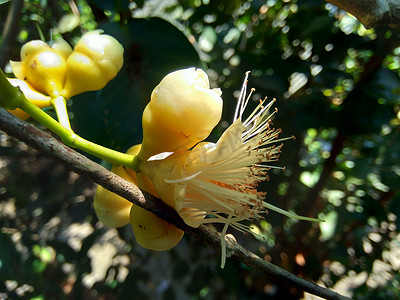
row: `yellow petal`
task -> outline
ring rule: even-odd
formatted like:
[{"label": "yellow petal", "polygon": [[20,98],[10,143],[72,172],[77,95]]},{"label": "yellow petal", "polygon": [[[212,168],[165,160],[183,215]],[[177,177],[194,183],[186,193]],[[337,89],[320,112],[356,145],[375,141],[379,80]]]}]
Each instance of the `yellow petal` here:
[{"label": "yellow petal", "polygon": [[[101,186],[98,186],[94,200],[94,206],[96,214],[101,222],[110,227],[121,227],[130,223],[130,211],[133,204],[127,200],[112,192],[106,189]],[[113,167],[112,171],[116,174],[127,180],[130,180],[130,177],[122,166]]]},{"label": "yellow petal", "polygon": [[24,80],[25,75],[22,67],[22,63],[19,61],[10,61],[10,64],[13,72],[15,76],[19,79]]},{"label": "yellow petal", "polygon": [[21,49],[20,55],[21,57],[21,61],[23,61],[27,58],[25,57],[31,56],[39,52],[40,52],[51,49],[50,48],[50,46],[44,42],[40,40],[32,40],[22,46]]},{"label": "yellow petal", "polygon": [[123,63],[123,46],[114,38],[105,34],[101,34],[101,30],[94,30],[83,35],[75,47],[71,55],[69,55],[67,62],[67,77],[65,87],[62,93],[67,99],[80,93],[102,89],[107,83],[115,77],[122,67]]},{"label": "yellow petal", "polygon": [[52,48],[58,52],[59,54],[63,56],[65,60],[66,60],[73,51],[72,47],[63,39],[59,37],[51,47]]},{"label": "yellow petal", "polygon": [[[97,62],[101,68],[108,69],[112,63],[113,67],[117,73],[122,67],[123,63],[123,47],[116,39],[109,35],[105,34],[101,34],[102,30],[94,30],[83,35],[73,50],[86,55]],[[114,77],[116,73],[110,74],[104,74],[110,77]],[[103,65],[108,65],[107,67]]]},{"label": "yellow petal", "polygon": [[102,89],[106,85],[108,81],[104,77],[101,70],[96,63],[89,57],[84,54],[77,52],[73,52],[69,57],[67,61],[67,77],[66,81],[62,95],[68,99],[75,95],[89,91],[92,91]]},{"label": "yellow petal", "polygon": [[24,94],[26,98],[39,107],[42,108],[50,105],[50,97],[38,92],[29,84],[25,81],[19,79],[9,78],[8,79],[9,81],[13,86],[21,88],[20,89]]},{"label": "yellow petal", "polygon": [[[42,94],[33,89],[33,87],[26,82],[20,79],[8,78],[9,82],[15,87],[19,87],[27,99],[40,108],[42,108],[50,106],[50,97]],[[26,113],[23,111],[19,109],[14,109],[16,110],[9,111],[13,114],[23,120],[27,120],[30,116]]]},{"label": "yellow petal", "polygon": [[220,120],[222,112],[222,102],[220,90],[214,89],[210,89],[209,85],[208,78],[205,72],[199,69],[189,68],[190,69],[179,70],[168,74],[153,91],[151,96],[151,100],[144,110],[142,121],[143,129],[143,146],[139,156],[143,161],[154,155],[164,152],[170,152],[183,151],[192,147],[197,143],[207,137]]},{"label": "yellow petal", "polygon": [[133,206],[131,210],[131,222],[135,238],[139,245],[150,250],[162,251],[171,249],[179,243],[183,236],[184,232],[167,222],[159,218],[152,213],[137,206]]}]

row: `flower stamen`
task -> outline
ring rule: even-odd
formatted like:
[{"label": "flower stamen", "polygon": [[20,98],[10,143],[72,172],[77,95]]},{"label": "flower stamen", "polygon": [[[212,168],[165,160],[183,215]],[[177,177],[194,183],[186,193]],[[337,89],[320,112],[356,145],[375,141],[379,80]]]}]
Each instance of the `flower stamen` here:
[{"label": "flower stamen", "polygon": [[272,120],[278,109],[271,109],[276,99],[267,102],[267,98],[261,99],[255,109],[242,122],[244,112],[255,90],[251,89],[247,96],[247,83],[250,72],[246,72],[245,78],[240,93],[236,108],[233,122],[222,135],[217,143],[210,143],[202,142],[193,147],[193,149],[174,153],[160,160],[156,159],[147,162],[154,163],[154,169],[161,170],[163,162],[167,173],[161,173],[165,176],[160,179],[165,181],[160,184],[160,197],[164,186],[175,185],[174,189],[180,193],[171,193],[168,188],[164,194],[165,198],[172,199],[171,203],[187,224],[194,227],[200,224],[215,223],[220,223],[224,224],[221,234],[221,250],[222,254],[221,267],[226,263],[226,244],[225,237],[230,226],[242,232],[256,233],[248,226],[240,222],[247,220],[258,220],[270,210],[277,212],[294,219],[313,221],[321,220],[298,216],[293,213],[286,211],[264,201],[267,193],[257,191],[258,183],[269,179],[268,172],[272,169],[285,170],[285,167],[270,165],[278,160],[284,142],[295,137],[278,138],[282,130],[272,128]]}]

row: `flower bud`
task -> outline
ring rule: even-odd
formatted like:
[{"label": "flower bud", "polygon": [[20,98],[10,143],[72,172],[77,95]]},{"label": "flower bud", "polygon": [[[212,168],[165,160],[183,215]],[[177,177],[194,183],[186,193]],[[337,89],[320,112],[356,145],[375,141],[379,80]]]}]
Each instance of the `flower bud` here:
[{"label": "flower bud", "polygon": [[[159,218],[155,215],[121,197],[114,193],[107,190],[98,185],[94,203],[94,207],[99,220],[109,227],[120,227],[125,225],[131,223],[135,237],[139,245],[148,249],[160,251],[167,250],[175,246],[182,238],[184,232],[167,222]],[[127,180],[132,182],[153,195],[158,196],[152,184],[143,173],[135,173],[133,170],[120,166],[118,167],[113,167],[112,171],[116,174]],[[142,145],[135,145],[127,151],[128,154],[135,155],[140,151]]]},{"label": "flower bud", "polygon": [[58,95],[62,90],[64,86],[66,75],[66,58],[72,50],[70,46],[63,40],[59,39],[52,47],[39,40],[30,41],[21,48],[21,61],[17,62],[11,61],[11,66],[15,75],[17,78],[28,82],[35,89],[40,92],[45,93],[53,97]]},{"label": "flower bud", "polygon": [[177,245],[183,236],[184,232],[171,224],[159,218],[152,213],[138,206],[134,205],[131,210],[130,216],[134,235],[138,244],[147,249],[159,251],[169,250],[170,249]]},{"label": "flower bud", "polygon": [[[97,216],[101,222],[107,226],[115,228],[124,226],[130,223],[130,211],[133,204],[127,200],[120,196],[106,189],[101,186],[98,186],[94,200],[94,208]],[[113,167],[112,172],[118,175],[127,180],[131,180],[130,177],[122,166]]]},{"label": "flower bud", "polygon": [[67,61],[67,77],[63,94],[64,97],[69,98],[80,93],[102,89],[108,82],[114,78],[122,67],[123,63],[123,47],[116,39],[108,35],[101,34],[101,30],[96,30],[84,34],[75,47],[73,52],[69,57]]},{"label": "flower bud", "polygon": [[205,72],[200,69],[190,68],[173,72],[167,75],[153,91],[151,95],[151,99],[144,111],[142,120],[143,128],[143,145],[142,150],[139,154],[140,159],[145,160],[154,155],[164,152],[171,152],[188,149],[207,137],[220,120],[222,112],[222,106],[221,91],[218,89],[210,89],[208,77]]},{"label": "flower bud", "polygon": [[[33,87],[28,84],[28,83],[24,81],[19,79],[9,78],[9,81],[13,86],[21,88],[20,89],[27,99],[37,106],[37,107],[42,108],[50,106],[50,97],[42,94],[33,89]],[[23,120],[29,118],[29,115],[20,109],[17,109],[9,111],[13,114]]]},{"label": "flower bud", "polygon": [[52,48],[56,51],[57,51],[66,61],[73,51],[71,47],[64,39],[60,38],[58,38],[54,44],[53,43]]}]

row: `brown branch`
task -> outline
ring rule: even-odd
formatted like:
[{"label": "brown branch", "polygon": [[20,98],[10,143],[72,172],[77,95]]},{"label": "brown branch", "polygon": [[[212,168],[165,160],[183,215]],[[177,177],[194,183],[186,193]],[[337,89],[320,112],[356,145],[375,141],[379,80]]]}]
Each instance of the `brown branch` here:
[{"label": "brown branch", "polygon": [[394,28],[400,28],[400,2],[397,0],[351,0],[353,1],[345,0],[327,0],[327,1],[341,9],[346,11],[351,14],[355,17],[368,29],[378,26],[390,26]]},{"label": "brown branch", "polygon": [[[22,141],[52,158],[57,159],[69,168],[77,173],[88,177],[95,182],[125,198],[135,204],[154,213],[159,217],[169,222],[197,239],[209,247],[220,251],[220,234],[203,225],[198,228],[194,228],[187,226],[173,209],[165,204],[159,199],[141,190],[134,185],[111,172],[65,145],[45,132],[41,131],[28,123],[21,121],[0,107],[0,129],[6,133]],[[287,271],[262,259],[253,253],[244,248],[231,238],[226,238],[227,242],[227,255],[236,259],[242,262],[252,269],[258,270],[307,292],[328,299],[350,299],[335,292],[314,283],[298,277]]]}]

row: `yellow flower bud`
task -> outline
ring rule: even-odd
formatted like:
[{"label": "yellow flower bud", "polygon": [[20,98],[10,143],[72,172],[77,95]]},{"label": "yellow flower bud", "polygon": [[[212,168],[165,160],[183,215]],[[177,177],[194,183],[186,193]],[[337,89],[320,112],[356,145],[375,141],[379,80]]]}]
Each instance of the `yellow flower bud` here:
[{"label": "yellow flower bud", "polygon": [[[121,227],[130,223],[130,211],[133,204],[127,200],[112,192],[98,185],[96,194],[94,200],[94,205],[95,211],[100,221],[101,221],[106,225],[110,227]],[[136,173],[127,168],[125,168],[122,166],[116,166],[118,167],[113,167],[111,171],[125,179],[134,183],[135,185],[137,181]],[[141,145],[135,145],[129,149],[127,153],[132,155],[136,155],[141,149]]]},{"label": "yellow flower bud", "polygon": [[30,41],[21,48],[21,61],[17,62],[11,61],[11,66],[16,77],[29,83],[38,91],[49,95],[53,97],[58,95],[62,90],[64,86],[66,75],[66,58],[72,51],[71,47],[63,40],[59,39],[52,47],[39,40]]},{"label": "yellow flower bud", "polygon": [[[40,108],[42,108],[50,106],[50,97],[42,94],[33,89],[33,87],[26,82],[22,80],[19,79],[9,78],[10,83],[15,87],[19,87],[27,99]],[[23,120],[29,118],[29,115],[20,109],[17,109],[9,111],[13,114]]]},{"label": "yellow flower bud", "polygon": [[[132,226],[134,235],[139,245],[148,249],[160,251],[167,250],[175,246],[182,238],[184,232],[172,225],[159,218],[152,213],[147,211],[112,192],[109,191],[100,186],[98,186],[94,202],[95,211],[100,221],[110,227],[122,227],[130,222]],[[112,171],[116,174],[127,180],[132,182],[148,192],[158,197],[152,184],[143,173],[136,173],[130,169],[119,166],[113,167]],[[135,145],[127,151],[128,154],[135,155],[140,151],[142,145]]]},{"label": "yellow flower bud", "polygon": [[183,236],[184,232],[167,222],[159,218],[151,212],[145,210],[138,206],[134,205],[131,210],[131,223],[136,241],[143,247],[152,250],[162,251],[171,249],[179,243]]},{"label": "yellow flower bud", "polygon": [[73,96],[84,92],[102,89],[107,83],[115,77],[122,67],[123,63],[123,47],[116,39],[108,35],[101,34],[101,30],[96,30],[84,34],[75,47],[73,52],[69,57],[67,61],[67,77],[63,94],[67,99]]},{"label": "yellow flower bud", "polygon": [[73,51],[71,47],[64,39],[60,38],[58,38],[54,44],[53,43],[52,48],[66,60],[67,60]]},{"label": "yellow flower bud", "polygon": [[[133,204],[127,200],[112,192],[106,189],[101,186],[98,186],[94,200],[94,208],[97,216],[99,220],[107,226],[115,228],[124,226],[130,223],[130,211]],[[131,180],[131,178],[122,166],[113,167],[112,171],[116,174],[127,180]]]},{"label": "yellow flower bud", "polygon": [[179,70],[168,74],[152,92],[151,99],[144,111],[142,120],[143,128],[143,145],[142,150],[139,155],[140,159],[145,160],[154,155],[165,152],[189,149],[199,142],[207,137],[220,120],[222,112],[222,106],[221,91],[218,89],[210,89],[208,77],[205,72],[200,69],[190,68],[189,69]]}]

